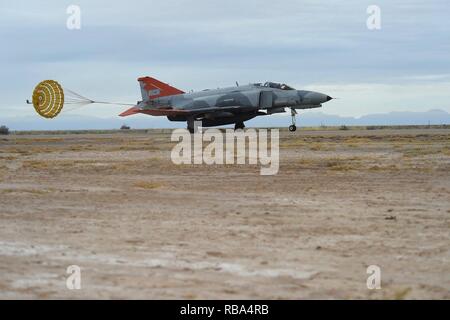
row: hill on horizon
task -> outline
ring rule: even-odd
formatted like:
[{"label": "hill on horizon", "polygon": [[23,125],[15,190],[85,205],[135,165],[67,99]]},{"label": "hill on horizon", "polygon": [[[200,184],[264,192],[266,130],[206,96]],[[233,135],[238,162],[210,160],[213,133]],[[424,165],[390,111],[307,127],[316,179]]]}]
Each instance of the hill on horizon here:
[{"label": "hill on horizon", "polygon": [[[51,120],[41,118],[37,115],[33,116],[7,117],[0,119],[0,125],[6,125],[11,130],[71,130],[96,129],[100,130],[111,129],[119,129],[124,123],[134,129],[159,128],[183,128],[186,126],[184,122],[170,122],[164,117],[153,117],[145,115],[138,115],[122,118],[117,116],[108,118],[104,118],[66,114],[60,116]],[[371,125],[437,125],[450,124],[450,113],[439,109],[433,109],[425,112],[413,112],[413,111],[370,114],[359,117],[346,117],[318,112],[307,112],[303,113],[299,112],[297,116],[297,126],[337,126],[344,125],[348,126]],[[281,115],[275,115],[264,117],[258,117],[246,122],[246,126],[251,127],[287,127],[292,122],[288,113]]]}]

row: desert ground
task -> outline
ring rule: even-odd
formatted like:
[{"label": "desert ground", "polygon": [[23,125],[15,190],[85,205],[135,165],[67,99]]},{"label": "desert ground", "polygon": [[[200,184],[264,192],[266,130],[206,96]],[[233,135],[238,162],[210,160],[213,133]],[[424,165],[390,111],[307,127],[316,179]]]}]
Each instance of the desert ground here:
[{"label": "desert ground", "polygon": [[[0,299],[40,299],[79,298],[100,299],[378,299],[450,299],[450,129],[423,128],[409,129],[393,129],[309,130],[304,128],[294,133],[280,130],[280,168],[277,175],[261,176],[259,165],[174,165],[169,155],[175,143],[170,140],[170,130],[60,133],[17,133],[0,137]],[[71,264],[81,267],[81,290],[70,290],[66,288],[67,269]],[[381,271],[381,289],[368,290],[366,283],[368,265],[378,265]]]}]

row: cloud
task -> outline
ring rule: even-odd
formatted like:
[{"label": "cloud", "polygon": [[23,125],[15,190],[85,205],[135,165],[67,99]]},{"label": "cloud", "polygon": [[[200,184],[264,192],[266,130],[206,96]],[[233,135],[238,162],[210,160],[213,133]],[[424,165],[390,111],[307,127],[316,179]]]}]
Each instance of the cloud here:
[{"label": "cloud", "polygon": [[[338,114],[345,116],[362,116],[366,114],[372,113],[396,111],[425,111],[431,109],[439,109],[450,111],[448,88],[450,88],[450,81],[446,82],[433,83],[385,83],[387,84],[373,83],[337,84],[312,84],[305,87],[308,90],[313,90],[322,92],[326,92],[333,97],[337,97],[338,99],[324,105],[323,110],[326,112]],[[345,107],[350,103],[356,107],[351,109]]]},{"label": "cloud", "polygon": [[[359,115],[363,112],[390,111],[401,109],[426,110],[430,107],[449,108],[450,90],[443,90],[449,81],[450,63],[447,55],[450,50],[448,10],[448,0],[420,1],[378,1],[382,15],[382,30],[369,32],[366,27],[366,8],[372,1],[340,1],[292,0],[279,2],[190,0],[117,2],[80,0],[82,27],[79,31],[66,30],[66,7],[73,3],[61,1],[46,1],[32,2],[19,0],[1,4],[0,38],[3,42],[0,57],[2,99],[0,107],[4,115],[33,113],[24,102],[37,82],[43,79],[54,78],[75,91],[96,98],[133,102],[140,98],[136,77],[144,75],[152,75],[187,90],[231,85],[236,81],[242,83],[272,80],[292,84],[300,88],[317,88],[333,95],[346,97],[345,102],[336,102],[341,115]],[[93,115],[103,116],[112,109],[91,109]],[[360,86],[372,86],[365,92]]]}]

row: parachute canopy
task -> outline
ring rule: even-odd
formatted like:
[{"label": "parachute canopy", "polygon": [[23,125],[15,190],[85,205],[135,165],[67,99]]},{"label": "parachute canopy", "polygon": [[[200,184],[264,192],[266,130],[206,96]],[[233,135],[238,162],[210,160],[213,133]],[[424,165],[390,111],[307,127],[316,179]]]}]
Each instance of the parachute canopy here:
[{"label": "parachute canopy", "polygon": [[86,104],[95,103],[92,100],[82,96],[70,90],[66,89],[64,90],[58,82],[53,80],[43,80],[34,89],[32,97],[32,103],[37,113],[43,117],[48,118],[54,118],[62,111],[64,104],[76,104],[81,106]]},{"label": "parachute canopy", "polygon": [[[43,117],[50,119],[56,117],[62,110],[64,105],[70,104],[75,106],[68,110],[73,110],[85,105],[97,103],[97,104],[134,105],[127,103],[121,103],[101,101],[94,101],[68,89],[61,86],[57,81],[51,80],[43,80],[34,89],[32,97],[32,103],[37,113]],[[28,99],[26,103],[30,103]]]},{"label": "parachute canopy", "polygon": [[63,107],[64,103],[64,92],[60,84],[55,81],[51,80],[44,80],[38,84],[35,88],[33,92],[32,98],[32,102],[37,113],[46,118],[52,118],[59,114]]}]

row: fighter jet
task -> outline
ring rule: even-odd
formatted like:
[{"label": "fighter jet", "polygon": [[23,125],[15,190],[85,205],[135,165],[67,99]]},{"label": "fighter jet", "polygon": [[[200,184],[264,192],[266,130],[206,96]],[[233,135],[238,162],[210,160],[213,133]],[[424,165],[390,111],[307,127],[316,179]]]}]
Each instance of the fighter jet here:
[{"label": "fighter jet", "polygon": [[195,131],[194,123],[201,123],[202,127],[207,127],[234,124],[235,130],[245,128],[244,122],[259,116],[265,116],[285,112],[287,108],[291,110],[292,124],[288,127],[291,132],[296,131],[296,109],[308,109],[321,107],[323,103],[330,101],[332,98],[328,95],[312,91],[297,90],[285,84],[271,82],[257,83],[241,86],[237,85],[232,87],[199,91],[187,93],[168,84],[151,77],[142,77],[138,79],[141,89],[142,101],[138,101],[136,105],[120,114],[120,116],[127,116],[140,113],[155,116],[165,116],[171,121],[180,121],[187,122],[187,128],[191,133]]}]

